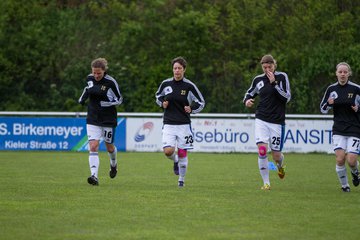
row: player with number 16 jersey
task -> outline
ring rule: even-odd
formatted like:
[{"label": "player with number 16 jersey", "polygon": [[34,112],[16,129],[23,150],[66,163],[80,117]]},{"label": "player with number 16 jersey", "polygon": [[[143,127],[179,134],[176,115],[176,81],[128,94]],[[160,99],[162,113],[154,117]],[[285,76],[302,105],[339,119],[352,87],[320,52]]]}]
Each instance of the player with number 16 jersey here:
[{"label": "player with number 16 jersey", "polygon": [[104,58],[98,58],[92,61],[91,66],[92,72],[87,77],[87,85],[79,99],[79,103],[84,104],[88,99],[87,123],[86,127],[89,145],[89,163],[91,175],[88,179],[88,183],[92,185],[98,185],[98,171],[100,162],[99,159],[99,148],[100,140],[103,139],[110,158],[110,169],[109,174],[112,179],[117,175],[117,150],[114,143],[115,137],[115,131],[117,124],[117,112],[116,107],[122,103],[123,99],[119,89],[118,84],[114,78],[107,74],[108,64],[107,60]]}]

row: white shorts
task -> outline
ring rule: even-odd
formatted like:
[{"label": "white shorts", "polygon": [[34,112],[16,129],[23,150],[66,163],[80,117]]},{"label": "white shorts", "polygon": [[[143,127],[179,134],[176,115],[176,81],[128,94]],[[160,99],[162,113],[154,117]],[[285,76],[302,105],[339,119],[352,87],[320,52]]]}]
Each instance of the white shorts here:
[{"label": "white shorts", "polygon": [[255,134],[256,144],[263,143],[264,143],[268,144],[270,149],[273,151],[282,151],[284,139],[285,129],[285,125],[270,123],[263,121],[259,119],[255,119]]},{"label": "white shorts", "polygon": [[102,127],[89,124],[87,124],[86,127],[87,129],[88,141],[94,140],[98,140],[103,139],[106,143],[110,143],[110,144],[114,142],[115,134],[115,128],[109,127]]},{"label": "white shorts", "polygon": [[333,135],[332,139],[333,143],[333,147],[334,151],[340,149],[342,149],[349,153],[359,154],[359,147],[360,139],[355,137],[344,136],[338,135]]},{"label": "white shorts", "polygon": [[168,147],[177,147],[181,149],[193,149],[193,145],[194,139],[193,133],[191,129],[191,125],[190,124],[180,125],[170,125],[166,124],[163,126],[162,133],[162,142],[163,148]]}]

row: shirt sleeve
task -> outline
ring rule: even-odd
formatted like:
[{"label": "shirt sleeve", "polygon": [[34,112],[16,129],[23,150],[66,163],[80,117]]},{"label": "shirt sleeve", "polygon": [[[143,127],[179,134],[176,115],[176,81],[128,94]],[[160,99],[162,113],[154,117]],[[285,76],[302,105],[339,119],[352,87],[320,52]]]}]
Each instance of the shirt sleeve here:
[{"label": "shirt sleeve", "polygon": [[88,99],[89,95],[87,89],[88,91],[88,86],[86,86],[83,90],[83,91],[79,99],[78,100],[79,103],[83,105],[84,105],[86,100]]},{"label": "shirt sleeve", "polygon": [[164,85],[164,80],[160,85],[158,89],[155,94],[156,101],[155,101],[158,106],[161,107],[162,107],[162,104],[165,100]]},{"label": "shirt sleeve", "polygon": [[101,108],[102,107],[107,107],[120,105],[123,101],[123,98],[120,91],[119,87],[117,83],[114,79],[112,79],[112,83],[109,88],[107,92],[107,95],[108,101],[100,101]]},{"label": "shirt sleeve", "polygon": [[329,87],[328,87],[324,94],[324,95],[320,104],[320,109],[321,113],[325,114],[328,113],[329,110],[332,109],[332,106],[327,102],[329,98],[330,94]]},{"label": "shirt sleeve", "polygon": [[250,87],[245,94],[244,98],[243,99],[243,103],[245,104],[247,100],[255,98],[258,94],[258,90],[256,86],[255,81],[256,78],[254,78]]},{"label": "shirt sleeve", "polygon": [[284,78],[280,83],[275,85],[275,88],[280,97],[287,103],[290,101],[291,97],[290,85],[288,77],[286,73],[282,72],[281,73]]},{"label": "shirt sleeve", "polygon": [[189,92],[188,99],[190,105],[192,110],[192,113],[198,113],[202,111],[205,106],[205,101],[201,93],[195,84],[194,83],[192,90]]}]

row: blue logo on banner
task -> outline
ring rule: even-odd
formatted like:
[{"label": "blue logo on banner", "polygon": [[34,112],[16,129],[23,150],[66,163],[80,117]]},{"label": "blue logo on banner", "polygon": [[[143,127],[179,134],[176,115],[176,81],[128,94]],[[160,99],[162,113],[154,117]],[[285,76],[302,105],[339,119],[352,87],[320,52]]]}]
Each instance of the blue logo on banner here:
[{"label": "blue logo on banner", "polygon": [[152,122],[146,122],[139,128],[135,135],[134,140],[137,142],[141,142],[145,140],[146,136],[148,136],[152,130],[154,126],[154,123]]}]

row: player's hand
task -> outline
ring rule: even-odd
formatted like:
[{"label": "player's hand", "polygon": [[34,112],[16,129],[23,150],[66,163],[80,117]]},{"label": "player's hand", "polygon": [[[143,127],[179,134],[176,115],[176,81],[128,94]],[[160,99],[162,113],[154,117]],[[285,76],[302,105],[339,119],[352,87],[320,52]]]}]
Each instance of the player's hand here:
[{"label": "player's hand", "polygon": [[254,99],[249,99],[245,102],[245,106],[250,108],[251,107],[254,105]]},{"label": "player's hand", "polygon": [[359,106],[355,105],[350,107],[356,112],[358,111],[358,107]]},{"label": "player's hand", "polygon": [[274,73],[270,71],[266,71],[265,73],[267,76],[271,84],[275,82],[275,78]]},{"label": "player's hand", "polygon": [[190,106],[184,106],[184,109],[186,113],[191,113],[192,110]]},{"label": "player's hand", "polygon": [[168,101],[164,101],[162,104],[163,108],[166,109],[168,107],[169,103]]},{"label": "player's hand", "polygon": [[329,105],[333,105],[334,103],[334,98],[332,97],[330,97],[327,102],[328,102]]}]

